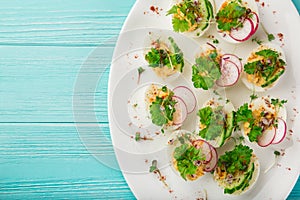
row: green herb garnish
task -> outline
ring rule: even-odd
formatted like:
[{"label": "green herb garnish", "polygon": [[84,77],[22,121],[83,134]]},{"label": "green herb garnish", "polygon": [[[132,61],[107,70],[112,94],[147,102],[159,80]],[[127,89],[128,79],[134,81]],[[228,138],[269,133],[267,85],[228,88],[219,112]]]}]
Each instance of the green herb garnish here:
[{"label": "green herb garnish", "polygon": [[167,96],[163,98],[157,96],[155,101],[150,105],[150,111],[152,122],[156,125],[161,126],[168,123],[168,122],[173,120],[173,115],[176,110],[175,107],[174,107],[177,102],[172,98],[174,95],[174,93],[164,86],[162,89],[168,92],[168,96]]},{"label": "green herb garnish", "polygon": [[259,46],[260,45],[264,42],[263,41],[259,39],[256,37],[252,39],[252,42],[256,42]]},{"label": "green herb garnish", "polygon": [[287,100],[284,100],[274,99],[272,97],[271,101],[271,105],[272,103],[275,107],[279,107],[277,108],[283,107],[284,104],[287,103]]},{"label": "green herb garnish", "polygon": [[175,42],[173,38],[169,36],[168,40],[170,41],[170,49],[166,49],[165,45],[161,45],[162,42],[158,40],[156,42],[157,44],[155,48],[153,46],[150,50],[145,56],[145,60],[148,62],[150,67],[154,68],[167,66],[169,68],[177,70],[181,72],[182,72],[184,64],[184,59],[183,54],[181,50]]},{"label": "green herb garnish", "polygon": [[260,127],[255,125],[255,120],[251,110],[248,107],[248,103],[246,103],[240,107],[236,113],[236,122],[239,123],[237,122],[249,123],[250,132],[248,135],[250,141],[252,142],[256,141],[257,143],[258,139],[256,138],[262,134],[262,130],[264,130]]},{"label": "green herb garnish", "polygon": [[213,17],[212,6],[210,2],[211,1],[203,0],[196,1],[188,0],[183,0],[183,1],[177,4],[172,6],[171,9],[168,10],[167,15],[173,15],[172,22],[173,28],[175,32],[186,32],[195,30],[199,28],[202,30],[206,29],[208,26],[209,20]]},{"label": "green herb garnish", "polygon": [[[257,52],[255,52],[255,54],[262,57],[262,59],[253,62],[249,62],[244,65],[244,71],[248,74],[255,75],[256,77],[260,77],[264,79],[264,82],[267,82],[275,77],[277,80],[281,74],[279,73],[283,70],[284,72],[284,67],[286,64],[283,60],[279,58],[279,56],[278,52],[270,49],[265,49]],[[261,87],[266,87],[267,85],[262,84]],[[277,74],[280,74],[277,78],[276,75]]]},{"label": "green herb garnish", "polygon": [[240,144],[236,146],[235,147],[232,151],[225,152],[225,154],[221,156],[220,157],[218,161],[218,167],[219,167],[227,172],[231,174],[236,174],[234,173],[240,171],[244,172],[247,171],[248,168],[251,161],[252,154],[253,150],[250,147]]},{"label": "green herb garnish", "polygon": [[201,56],[195,59],[196,63],[192,67],[192,78],[193,84],[195,88],[201,88],[207,91],[210,87],[211,89],[215,83],[215,81],[219,79],[221,76],[220,67],[219,63],[217,59],[217,55],[218,55],[216,51],[212,51],[208,56]]},{"label": "green herb garnish", "polygon": [[247,8],[241,5],[242,4],[238,1],[231,1],[218,12],[216,16],[216,21],[218,25],[218,29],[222,30],[223,31],[231,31],[231,29],[236,28],[242,27],[243,25],[241,19],[245,18],[249,13],[247,12]]},{"label": "green herb garnish", "polygon": [[200,118],[200,123],[206,127],[200,131],[199,134],[202,138],[204,138],[208,140],[212,140],[216,138],[221,135],[222,131],[223,132],[226,125],[225,120],[225,114],[222,109],[224,108],[221,106],[220,106],[213,110],[210,106],[208,106],[203,108],[198,111],[198,115]]},{"label": "green herb garnish", "polygon": [[268,37],[268,41],[271,41],[275,39],[274,35],[272,34],[268,34],[267,37]]},{"label": "green herb garnish", "polygon": [[174,159],[178,162],[176,163],[177,165],[178,171],[179,171],[182,178],[186,180],[186,176],[188,175],[192,175],[196,173],[198,167],[196,164],[197,161],[201,161],[205,159],[204,155],[202,154],[201,149],[198,149],[191,145],[185,143],[180,146],[175,148],[174,155]]}]

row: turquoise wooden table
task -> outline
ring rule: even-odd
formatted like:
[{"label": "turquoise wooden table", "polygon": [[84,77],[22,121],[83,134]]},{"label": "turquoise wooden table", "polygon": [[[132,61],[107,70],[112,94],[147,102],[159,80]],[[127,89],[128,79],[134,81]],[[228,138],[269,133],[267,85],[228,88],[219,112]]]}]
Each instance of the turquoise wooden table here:
[{"label": "turquoise wooden table", "polygon": [[[47,1],[33,0],[9,0],[1,1],[0,16],[0,149],[0,199],[135,199],[126,183],[120,171],[108,162],[114,162],[114,153],[110,138],[107,113],[107,86],[110,61],[116,38],[129,11],[135,1],[131,0],[121,1],[113,0],[109,1],[105,0],[51,0]],[[79,73],[83,64],[89,65],[87,57],[96,49],[102,53],[96,63],[90,64],[88,73],[101,73],[99,85],[93,93],[85,93],[81,91],[74,91]],[[82,140],[77,128],[94,125],[101,128],[104,138],[101,142],[98,152],[101,158],[109,158],[107,163],[95,158],[86,148],[86,143]],[[88,104],[74,107],[74,99],[89,96],[95,99],[95,105]],[[300,182],[299,180],[288,199],[300,199]],[[88,116],[91,112],[96,113],[97,121],[89,121]],[[92,134],[89,139],[91,147],[95,142]],[[300,0],[293,0],[299,11]]]}]

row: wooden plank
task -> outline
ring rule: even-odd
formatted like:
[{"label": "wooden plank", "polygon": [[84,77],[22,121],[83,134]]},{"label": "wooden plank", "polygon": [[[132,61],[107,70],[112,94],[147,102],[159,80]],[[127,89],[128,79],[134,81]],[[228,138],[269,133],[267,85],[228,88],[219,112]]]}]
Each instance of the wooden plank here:
[{"label": "wooden plank", "polygon": [[108,39],[112,36],[117,36],[130,8],[134,1],[119,1],[115,0],[111,1],[100,0],[74,1],[63,2],[59,0],[53,0],[44,2],[36,0],[27,1],[14,0],[2,2],[0,10],[0,45],[35,46],[97,46],[104,40]]},{"label": "wooden plank", "polygon": [[[85,125],[87,131],[91,133],[85,136],[90,138],[91,143],[83,143],[78,134],[74,124],[25,124],[21,125],[3,124],[0,127],[0,199],[14,198],[39,198],[43,197],[52,198],[76,197],[85,198],[116,198],[121,197],[127,199],[133,198],[131,192],[116,165],[111,166],[103,160],[101,160],[101,155],[93,156],[91,152],[87,151],[86,146],[92,147],[104,156],[108,157],[115,162],[114,154],[109,135],[108,124],[98,127],[91,125]],[[99,140],[92,140],[97,137]]]},{"label": "wooden plank", "polygon": [[[81,95],[85,98],[92,97],[96,99],[93,106],[90,102],[80,106],[75,111],[85,119],[85,116],[96,113],[99,121],[107,123],[107,108],[106,103],[107,87],[109,71],[109,65],[113,48],[105,47],[93,48],[87,47],[83,48],[55,47],[26,47],[0,46],[0,51],[3,52],[0,61],[1,70],[0,71],[0,104],[0,122],[73,122],[73,91],[80,68],[84,65],[86,70],[83,73],[101,78],[95,87],[95,91],[82,91],[82,93],[77,93],[74,95]],[[93,52],[96,52],[96,57],[88,58]],[[105,50],[106,54],[102,54]]]}]

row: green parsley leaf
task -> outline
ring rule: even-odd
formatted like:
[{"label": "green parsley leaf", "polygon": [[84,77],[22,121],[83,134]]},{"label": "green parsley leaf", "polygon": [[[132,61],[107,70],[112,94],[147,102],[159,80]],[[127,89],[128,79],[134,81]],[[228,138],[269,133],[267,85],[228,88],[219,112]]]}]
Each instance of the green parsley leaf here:
[{"label": "green parsley leaf", "polygon": [[198,115],[200,118],[200,123],[205,125],[206,126],[204,129],[200,130],[199,135],[203,138],[207,139],[208,140],[212,140],[219,136],[224,132],[225,123],[225,115],[222,109],[224,108],[221,106],[220,106],[213,110],[210,106],[208,106],[203,108],[198,111]]},{"label": "green parsley leaf", "polygon": [[275,39],[274,35],[272,34],[268,34],[267,37],[268,37],[268,41],[271,41]]},{"label": "green parsley leaf", "polygon": [[139,75],[143,73],[145,70],[144,68],[140,67],[138,69],[138,73]]},{"label": "green parsley leaf", "polygon": [[167,91],[169,91],[169,95],[167,97],[163,98],[161,98],[157,96],[155,101],[150,105],[150,112],[153,125],[154,124],[158,126],[163,126],[163,125],[168,123],[168,122],[173,120],[173,115],[176,110],[175,107],[174,107],[177,102],[171,98],[174,96],[174,93],[171,91],[165,86],[164,86],[160,89],[166,92]]},{"label": "green parsley leaf", "polygon": [[189,175],[195,174],[198,167],[197,166],[195,163],[195,162],[200,161],[205,159],[204,155],[202,154],[201,149],[198,149],[191,145],[185,143],[175,148],[174,153],[174,158],[177,162],[177,166],[178,170],[183,178],[186,180],[186,176]]},{"label": "green parsley leaf", "polygon": [[162,126],[168,122],[168,120],[165,116],[165,114],[163,110],[161,109],[161,105],[156,103],[152,103],[150,107],[150,111],[151,117],[153,123],[158,126]]},{"label": "green parsley leaf", "polygon": [[215,83],[215,81],[219,79],[221,76],[220,68],[219,64],[215,59],[216,55],[217,54],[213,53],[207,57],[203,56],[196,58],[196,64],[192,66],[192,80],[195,88],[201,88],[205,90],[207,90],[212,87]]},{"label": "green parsley leaf", "polygon": [[189,23],[187,21],[178,19],[179,18],[173,18],[172,21],[173,28],[175,32],[185,32],[189,30]]},{"label": "green parsley leaf", "polygon": [[248,103],[243,104],[241,107],[240,107],[236,113],[236,120],[237,124],[239,122],[249,122],[250,124],[253,123],[253,117],[252,112],[248,107]]},{"label": "green parsley leaf", "polygon": [[247,170],[249,166],[251,159],[253,150],[250,147],[240,144],[236,146],[235,147],[233,150],[225,152],[225,154],[221,156],[220,157],[218,161],[218,167],[220,167],[224,170],[231,174],[235,174],[237,172],[241,171],[243,172]]},{"label": "green parsley leaf", "polygon": [[249,134],[248,135],[250,142],[254,142],[256,141],[257,143],[258,137],[259,136],[262,134],[262,129],[263,131],[262,127],[256,126],[254,125],[251,129]]},{"label": "green parsley leaf", "polygon": [[234,28],[242,27],[242,24],[240,20],[246,16],[247,16],[247,11],[246,7],[241,6],[241,4],[235,1],[232,1],[229,3],[218,12],[216,16],[216,21],[218,25],[218,29],[222,30],[223,31],[229,31]]}]

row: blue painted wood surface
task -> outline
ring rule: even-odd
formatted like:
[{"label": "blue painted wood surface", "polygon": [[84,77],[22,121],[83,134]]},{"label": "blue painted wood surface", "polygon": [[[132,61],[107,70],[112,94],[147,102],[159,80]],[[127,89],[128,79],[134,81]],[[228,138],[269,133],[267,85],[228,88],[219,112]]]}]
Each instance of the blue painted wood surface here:
[{"label": "blue painted wood surface", "polygon": [[[119,170],[109,167],[95,159],[86,149],[79,137],[74,121],[74,112],[80,115],[81,123],[86,123],[85,118],[88,113],[96,111],[98,121],[107,140],[101,144],[101,152],[106,156],[115,157],[109,136],[106,101],[109,65],[114,45],[114,40],[117,36],[127,15],[135,1],[131,0],[122,1],[112,0],[75,0],[51,0],[47,1],[33,0],[9,0],[1,1],[0,16],[0,156],[0,199],[35,199],[39,198],[58,199],[105,199],[135,199]],[[72,105],[74,85],[80,68],[90,54],[98,47],[103,53],[98,64],[89,66],[92,74],[95,69],[103,72],[99,86],[93,94],[81,94],[84,95],[93,95],[95,99],[95,105],[87,105],[74,111]],[[300,182],[299,180],[288,199],[300,199]],[[300,0],[293,0],[299,10],[300,8]]]}]

